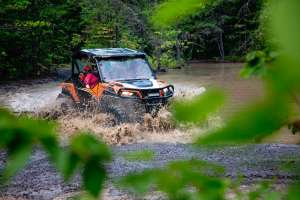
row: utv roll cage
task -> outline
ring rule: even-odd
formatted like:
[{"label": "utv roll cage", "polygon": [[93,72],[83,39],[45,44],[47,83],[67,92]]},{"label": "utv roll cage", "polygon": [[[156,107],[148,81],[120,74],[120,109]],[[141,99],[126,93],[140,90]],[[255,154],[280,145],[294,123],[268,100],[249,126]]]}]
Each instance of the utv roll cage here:
[{"label": "utv roll cage", "polygon": [[[149,65],[147,58],[146,54],[142,52],[137,51],[125,48],[108,48],[104,49],[85,49],[75,52],[72,56],[72,68],[71,75],[72,73],[72,78],[77,78],[78,74],[74,73],[76,68],[79,73],[80,71],[79,67],[75,61],[77,59],[83,58],[83,57],[87,58],[92,62],[96,61],[97,62],[101,61],[102,60],[112,59],[141,58],[146,59],[146,61]],[[94,63],[99,73],[101,72],[99,68],[98,67],[97,63]],[[152,71],[155,78],[155,73],[151,66],[150,65],[149,66]],[[104,81],[100,74],[100,81],[102,82]]]}]

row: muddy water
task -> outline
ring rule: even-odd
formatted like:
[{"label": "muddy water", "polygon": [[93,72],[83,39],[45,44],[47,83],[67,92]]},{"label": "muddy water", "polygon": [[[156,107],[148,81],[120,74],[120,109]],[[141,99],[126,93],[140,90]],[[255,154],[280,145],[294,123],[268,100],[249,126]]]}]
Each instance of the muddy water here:
[{"label": "muddy water", "polygon": [[[110,144],[123,144],[139,142],[190,142],[195,135],[200,133],[207,129],[218,125],[227,119],[247,103],[254,99],[262,98],[263,94],[263,88],[262,83],[258,80],[243,80],[239,78],[239,74],[242,64],[224,63],[226,64],[202,63],[190,63],[188,67],[180,70],[170,70],[166,73],[159,74],[158,78],[167,81],[175,86],[175,98],[182,97],[188,98],[200,94],[211,87],[218,87],[226,91],[228,95],[226,104],[220,112],[209,120],[209,126],[198,128],[174,127],[170,121],[170,114],[165,110],[161,112],[158,118],[152,119],[146,115],[144,124],[131,124],[111,127],[106,125],[110,123],[109,116],[103,114],[99,114],[92,116],[88,116],[83,114],[73,113],[66,115],[59,115],[58,120],[60,134],[62,138],[68,138],[72,135],[76,134],[79,130],[85,130],[93,132]],[[13,83],[0,86],[0,105],[4,106],[15,112],[23,112],[38,113],[45,111],[57,110],[56,98],[60,91],[59,82],[52,80],[43,80],[24,83]],[[294,143],[299,140],[298,136],[293,136],[283,129],[274,137],[267,140],[267,142]]]},{"label": "muddy water", "polygon": [[254,99],[262,97],[262,83],[258,80],[253,79],[249,80],[244,80],[239,77],[239,72],[243,65],[239,63],[195,63],[191,63],[188,67],[182,70],[169,71],[169,72],[159,77],[170,82],[174,84],[179,94],[187,95],[191,95],[196,94],[200,92],[204,89],[213,88],[211,87],[219,88],[226,91],[227,96],[226,107],[222,110],[222,114],[230,115],[238,111],[241,107],[249,102]]},{"label": "muddy water", "polygon": [[[173,83],[180,93],[183,91],[187,93],[197,91],[201,87],[207,89],[211,87],[215,87],[223,89],[227,94],[227,100],[224,107],[220,110],[219,114],[221,117],[221,121],[226,121],[228,119],[242,108],[246,106],[253,101],[262,99],[264,95],[264,87],[262,82],[257,79],[253,79],[247,80],[240,78],[239,73],[244,64],[238,63],[225,63],[221,64],[209,63],[191,63],[188,67],[180,71],[171,71],[159,77]],[[269,143],[281,143],[292,144],[299,143],[300,139],[300,134],[292,135],[290,131],[285,127],[275,133],[272,137],[266,138],[264,142]]]},{"label": "muddy water", "polygon": [[59,87],[59,82],[49,79],[44,80],[28,82],[7,83],[3,85],[0,85],[0,105],[9,109],[15,112],[38,112],[43,110],[46,108],[52,108],[56,102],[56,98],[61,91]]},{"label": "muddy water", "polygon": [[[192,63],[187,67],[180,70],[170,70],[166,73],[162,73],[158,75],[158,78],[167,81],[175,86],[175,96],[191,97],[202,93],[209,87],[222,87],[234,93],[234,104],[240,104],[246,102],[251,97],[256,97],[260,88],[258,85],[257,81],[241,80],[238,77],[238,73],[243,64],[206,64]],[[56,98],[60,91],[59,82],[57,81],[46,80],[46,81],[21,82],[3,85],[0,85],[0,105],[7,107],[16,112],[36,112],[48,107],[52,107],[55,103]]]}]

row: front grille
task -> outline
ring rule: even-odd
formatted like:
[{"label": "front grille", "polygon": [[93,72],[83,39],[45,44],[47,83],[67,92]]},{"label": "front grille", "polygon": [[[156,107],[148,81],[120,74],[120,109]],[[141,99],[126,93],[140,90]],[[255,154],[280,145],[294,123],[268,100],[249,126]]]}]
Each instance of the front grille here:
[{"label": "front grille", "polygon": [[159,89],[150,89],[146,90],[143,90],[141,91],[143,98],[159,98],[160,96],[160,94]]}]

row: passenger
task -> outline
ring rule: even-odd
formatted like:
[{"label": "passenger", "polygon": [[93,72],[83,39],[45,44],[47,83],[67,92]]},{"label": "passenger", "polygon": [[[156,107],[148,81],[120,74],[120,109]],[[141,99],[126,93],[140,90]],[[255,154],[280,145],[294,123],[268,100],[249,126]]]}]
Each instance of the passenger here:
[{"label": "passenger", "polygon": [[97,76],[96,76],[92,73],[92,69],[91,66],[85,66],[83,69],[84,73],[86,74],[84,78],[84,81],[83,81],[86,88],[90,88],[91,89],[93,88],[98,84],[99,80]]},{"label": "passenger", "polygon": [[82,84],[83,82],[84,84],[85,74],[81,72],[79,75],[79,78]]}]

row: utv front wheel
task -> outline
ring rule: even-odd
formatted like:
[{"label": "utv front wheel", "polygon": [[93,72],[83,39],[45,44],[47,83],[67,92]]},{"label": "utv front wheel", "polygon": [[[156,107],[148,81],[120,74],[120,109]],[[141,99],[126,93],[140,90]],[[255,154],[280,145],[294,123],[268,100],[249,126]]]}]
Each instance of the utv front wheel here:
[{"label": "utv front wheel", "polygon": [[109,107],[107,111],[113,116],[114,124],[118,125],[120,124],[129,122],[128,120],[128,116],[126,112],[125,112],[121,109],[117,107]]},{"label": "utv front wheel", "polygon": [[72,99],[69,97],[65,95],[61,94],[60,93],[57,97],[57,99],[56,99],[58,103],[59,109],[60,109],[62,113],[66,114],[74,107],[74,103]]}]

